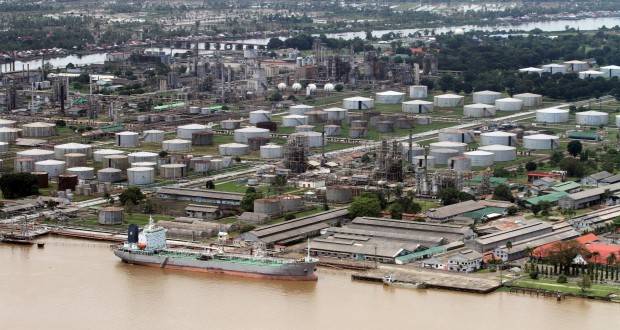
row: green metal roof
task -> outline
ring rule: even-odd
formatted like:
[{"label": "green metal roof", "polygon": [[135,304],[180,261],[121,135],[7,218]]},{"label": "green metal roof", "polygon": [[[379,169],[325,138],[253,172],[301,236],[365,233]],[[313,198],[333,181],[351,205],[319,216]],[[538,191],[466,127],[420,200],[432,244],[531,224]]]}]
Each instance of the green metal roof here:
[{"label": "green metal roof", "polygon": [[581,139],[598,140],[600,139],[600,135],[598,133],[594,132],[570,132],[568,135],[569,138]]},{"label": "green metal roof", "polygon": [[212,110],[221,110],[222,108],[222,106],[213,106],[208,109]]},{"label": "green metal roof", "polygon": [[176,102],[178,103],[173,103],[165,105],[157,106],[156,106],[152,109],[157,110],[161,110],[178,107],[182,107],[186,105],[186,103],[184,102]]},{"label": "green metal roof", "polygon": [[403,261],[406,261],[420,259],[427,255],[431,255],[443,252],[447,250],[448,249],[444,246],[437,246],[425,250],[416,252],[401,256],[396,257],[395,259]]},{"label": "green metal roof", "polygon": [[499,213],[500,214],[504,212],[506,208],[496,207],[487,207],[487,208],[465,213],[460,216],[472,218],[477,221],[479,221],[485,216],[489,214],[495,213]]},{"label": "green metal roof", "polygon": [[559,191],[553,193],[536,197],[527,199],[526,198],[525,203],[535,205],[542,201],[548,201],[552,203],[556,202],[561,198],[568,195],[569,194],[563,191]]},{"label": "green metal roof", "polygon": [[570,190],[580,188],[581,186],[580,184],[573,181],[568,181],[566,182],[560,183],[555,185],[551,187],[552,190],[566,192]]}]

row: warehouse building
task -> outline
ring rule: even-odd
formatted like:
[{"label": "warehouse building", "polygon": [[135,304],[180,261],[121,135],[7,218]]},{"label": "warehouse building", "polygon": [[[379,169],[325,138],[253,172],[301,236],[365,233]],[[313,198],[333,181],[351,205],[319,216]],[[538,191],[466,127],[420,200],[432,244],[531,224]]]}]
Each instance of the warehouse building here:
[{"label": "warehouse building", "polygon": [[379,231],[392,234],[410,235],[412,237],[421,236],[425,236],[446,239],[442,242],[466,241],[475,239],[477,236],[469,226],[463,225],[414,222],[410,221],[368,217],[357,217],[348,224],[346,228],[353,229],[375,231]]},{"label": "warehouse building", "polygon": [[560,207],[571,209],[579,209],[601,204],[616,204],[620,198],[619,194],[620,190],[620,183],[613,184],[607,185],[591,189],[589,189],[568,195],[561,198],[558,203]]},{"label": "warehouse building", "polygon": [[426,214],[427,218],[427,222],[440,223],[446,222],[457,216],[467,213],[483,209],[486,207],[484,205],[475,201],[467,201],[436,208],[432,208],[427,210]]},{"label": "warehouse building", "polygon": [[537,221],[535,222],[531,222],[515,228],[491,234],[481,237],[470,243],[471,247],[472,248],[479,252],[484,252],[491,251],[498,247],[504,246],[507,242],[511,242],[514,246],[518,242],[523,240],[532,238],[553,232],[552,226],[547,223]]},{"label": "warehouse building", "polygon": [[238,193],[218,191],[193,189],[187,188],[161,188],[157,193],[158,198],[190,201],[195,202],[222,205],[239,206],[244,194]]},{"label": "warehouse building", "polygon": [[483,261],[483,255],[476,251],[464,248],[435,255],[430,258],[423,261],[422,263],[422,267],[449,271],[470,273],[480,269]]},{"label": "warehouse building", "polygon": [[580,233],[570,228],[565,228],[560,230],[523,240],[513,243],[510,249],[505,244],[494,249],[493,254],[499,259],[506,261],[510,261],[526,257],[527,249],[534,249],[540,246],[560,241],[568,240],[579,237]]},{"label": "warehouse building", "polygon": [[218,207],[214,206],[203,205],[193,204],[189,204],[185,209],[186,217],[202,219],[203,220],[214,220],[219,218],[221,214]]},{"label": "warehouse building", "polygon": [[583,214],[575,216],[566,221],[570,224],[578,231],[582,232],[586,231],[591,232],[598,228],[605,227],[605,224],[611,221],[620,216],[620,205],[613,206],[593,211]]}]

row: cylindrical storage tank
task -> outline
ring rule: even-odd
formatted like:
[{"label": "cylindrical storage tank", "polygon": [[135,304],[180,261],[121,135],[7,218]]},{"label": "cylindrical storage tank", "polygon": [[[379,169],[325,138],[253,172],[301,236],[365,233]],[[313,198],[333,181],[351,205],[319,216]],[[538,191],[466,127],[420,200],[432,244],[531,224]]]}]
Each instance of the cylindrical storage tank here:
[{"label": "cylindrical storage tank", "polygon": [[23,130],[22,135],[25,137],[46,137],[58,135],[56,126],[57,125],[43,122],[33,122],[35,123],[30,123],[22,125]]},{"label": "cylindrical storage tank", "polygon": [[127,177],[129,185],[140,185],[151,184],[154,182],[155,174],[155,169],[150,167],[139,167],[133,168],[127,168]]},{"label": "cylindrical storage tank", "polygon": [[203,115],[207,115],[211,114],[211,109],[208,107],[203,107],[202,109],[201,107],[200,114]]},{"label": "cylindrical storage tank", "polygon": [[310,132],[315,130],[313,129],[317,128],[313,125],[300,125],[295,127],[295,132]]},{"label": "cylindrical storage tank", "polygon": [[367,127],[369,126],[369,122],[364,120],[354,120],[356,121],[352,121],[350,125],[352,127]]},{"label": "cylindrical storage tank", "polygon": [[476,167],[487,166],[491,166],[494,162],[494,154],[491,152],[479,150],[474,151],[466,152],[462,155],[468,158],[471,160],[471,166]]},{"label": "cylindrical storage tank", "polygon": [[378,121],[376,127],[377,131],[382,133],[389,132],[394,132],[395,130],[395,123],[391,121]]},{"label": "cylindrical storage tank", "polygon": [[[8,152],[9,146],[10,145],[6,142],[0,142],[0,153],[4,153]],[[53,151],[52,153],[52,158],[53,156]]]},{"label": "cylindrical storage tank", "polygon": [[321,147],[325,145],[326,141],[325,137],[324,136],[321,132],[303,132],[299,133],[294,133],[289,136],[306,136],[308,139],[308,146],[312,148]]},{"label": "cylindrical storage tank", "polygon": [[131,163],[131,167],[151,167],[155,169],[157,173],[157,167],[159,165],[155,162],[137,162],[135,163]]},{"label": "cylindrical storage tank", "polygon": [[124,151],[112,149],[100,149],[102,150],[97,150],[93,152],[93,160],[97,162],[101,162],[105,156],[116,155],[121,155],[125,153]]},{"label": "cylindrical storage tank", "polygon": [[58,145],[54,146],[55,158],[58,159],[63,159],[65,154],[70,153],[81,153],[86,155],[89,159],[92,155],[92,148],[90,145],[75,143],[68,143],[66,144]]},{"label": "cylindrical storage tank", "polygon": [[212,130],[210,126],[203,125],[197,124],[188,124],[190,125],[185,125],[177,127],[177,138],[182,139],[190,139],[191,141],[192,135],[193,133],[200,132],[211,132]]},{"label": "cylindrical storage tank", "polygon": [[483,133],[480,136],[480,143],[482,146],[493,145],[497,145],[516,146],[517,142],[517,135],[513,133],[498,131]]},{"label": "cylindrical storage tank", "polygon": [[86,165],[86,156],[85,154],[77,153],[68,153],[70,154],[65,154],[65,159],[64,159],[67,165],[67,168],[78,167],[82,167]]},{"label": "cylindrical storage tank", "polygon": [[105,156],[102,161],[103,165],[103,168],[112,168],[119,169],[123,171],[125,171],[128,167],[129,169],[129,160],[127,155],[108,155],[110,156]]},{"label": "cylindrical storage tank", "polygon": [[21,135],[22,131],[22,129],[13,128],[7,127],[0,127],[0,142],[4,142],[11,143],[15,142]]},{"label": "cylindrical storage tank", "polygon": [[249,113],[249,123],[254,125],[261,122],[266,122],[271,121],[272,117],[272,115],[270,111],[262,110],[257,110]]},{"label": "cylindrical storage tank", "polygon": [[469,171],[471,170],[472,162],[470,158],[460,156],[458,157],[453,157],[448,159],[447,167],[454,170],[463,171]]},{"label": "cylindrical storage tank", "polygon": [[451,158],[460,156],[461,154],[462,153],[457,150],[453,149],[433,149],[428,153],[432,156],[435,157],[436,163],[437,164],[448,164],[448,159]]},{"label": "cylindrical storage tank", "polygon": [[128,159],[130,163],[141,162],[155,162],[156,164],[158,157],[159,157],[157,153],[149,152],[134,152],[136,153],[132,153],[128,154]]},{"label": "cylindrical storage tank", "polygon": [[268,144],[260,147],[260,158],[265,159],[276,159],[283,158],[284,154],[284,148],[281,146],[274,144]]},{"label": "cylindrical storage tank", "polygon": [[9,128],[15,127],[15,126],[17,122],[13,120],[0,119],[0,128],[4,127]]},{"label": "cylindrical storage tank", "polygon": [[432,122],[432,118],[429,116],[417,116],[415,117],[415,121],[417,124],[424,125],[430,125]]},{"label": "cylindrical storage tank", "polygon": [[62,161],[54,160],[46,160],[40,161],[35,163],[35,172],[47,172],[50,177],[57,177],[61,174],[64,174],[66,169],[66,162]]},{"label": "cylindrical storage tank", "polygon": [[149,121],[149,117],[146,115],[138,115],[136,118],[138,122],[143,122],[141,123],[147,122]]},{"label": "cylindrical storage tank", "polygon": [[620,128],[620,115],[616,115],[616,126]]},{"label": "cylindrical storage tank", "polygon": [[535,130],[526,130],[528,131],[524,131],[523,134],[525,136],[527,136],[539,134],[539,132]]},{"label": "cylindrical storage tank", "polygon": [[241,125],[242,121],[240,120],[226,119],[228,120],[224,120],[220,121],[220,127],[223,129],[229,130],[241,128]]},{"label": "cylindrical storage tank", "polygon": [[135,132],[132,132],[127,131],[123,132],[115,133],[115,145],[119,147],[138,147],[139,145],[139,134]]},{"label": "cylindrical storage tank", "polygon": [[417,122],[417,119],[414,117],[400,117],[396,120],[395,124],[397,129],[414,129]]},{"label": "cylindrical storage tank", "polygon": [[111,207],[106,207],[102,208],[99,212],[98,217],[99,218],[98,223],[102,225],[119,225],[123,224],[124,214],[124,207],[113,207],[109,206]]},{"label": "cylindrical storage tank", "polygon": [[445,142],[435,142],[430,144],[430,148],[431,150],[436,149],[453,149],[459,151],[461,154],[466,151],[467,147],[467,143],[443,141]]},{"label": "cylindrical storage tank", "polygon": [[189,109],[189,113],[192,114],[199,114],[200,112],[200,108],[196,106],[190,106]]},{"label": "cylindrical storage tank", "polygon": [[36,161],[40,161],[52,159],[54,158],[54,152],[50,150],[36,149],[29,149],[31,150],[26,150],[17,152],[16,155],[17,158],[30,158],[35,160]]},{"label": "cylindrical storage tank", "polygon": [[212,171],[222,170],[224,167],[224,163],[222,159],[214,159],[210,160],[210,167]]},{"label": "cylindrical storage tank", "polygon": [[162,142],[162,149],[166,151],[187,151],[191,150],[191,141],[182,139],[173,139],[171,140],[166,140]]},{"label": "cylindrical storage tank", "polygon": [[162,117],[158,115],[154,115],[152,114],[148,116],[150,117],[149,118],[150,122],[158,122],[162,120]]},{"label": "cylindrical storage tank", "polygon": [[277,130],[277,123],[273,121],[268,121],[264,122],[260,122],[256,124],[256,126],[257,128],[266,129],[270,131],[271,132],[276,132]]},{"label": "cylindrical storage tank", "polygon": [[213,145],[213,133],[211,132],[196,132],[192,134],[191,142],[192,146],[208,146]]},{"label": "cylindrical storage tank", "polygon": [[594,111],[587,111],[583,112],[578,112],[575,116],[575,120],[576,124],[581,125],[599,126],[608,124],[609,120],[609,114],[604,112]]},{"label": "cylindrical storage tank", "polygon": [[260,147],[269,143],[271,139],[267,138],[259,137],[255,137],[253,138],[249,138],[248,141],[248,145],[250,150],[253,151],[260,150]]},{"label": "cylindrical storage tank", "polygon": [[515,98],[523,101],[523,106],[528,107],[538,106],[542,105],[542,95],[530,93],[523,93],[521,94],[517,94],[513,96]]},{"label": "cylindrical storage tank", "polygon": [[168,164],[160,166],[160,174],[163,178],[172,179],[183,177],[187,176],[187,167],[183,164]]},{"label": "cylindrical storage tank", "polygon": [[587,70],[589,68],[589,64],[587,62],[583,61],[571,60],[573,61],[565,61],[564,64],[568,72],[578,72]]},{"label": "cylindrical storage tank", "polygon": [[341,126],[335,125],[326,125],[322,128],[324,128],[325,136],[331,137],[332,136],[339,136],[343,133],[341,131]]},{"label": "cylindrical storage tank", "polygon": [[543,123],[563,123],[568,121],[569,117],[569,110],[550,108],[552,109],[542,109],[536,111],[536,121]]},{"label": "cylindrical storage tank", "polygon": [[516,134],[517,138],[520,139],[524,136],[524,129],[520,128],[516,128],[512,129],[508,132]]},{"label": "cylindrical storage tank", "polygon": [[181,116],[176,114],[165,115],[164,120],[166,122],[172,122],[177,121],[181,119]]},{"label": "cylindrical storage tank", "polygon": [[545,72],[553,74],[558,73],[562,74],[566,73],[567,70],[565,65],[557,64],[548,64],[542,66],[543,72]]},{"label": "cylindrical storage tank", "polygon": [[402,102],[402,112],[407,113],[416,113],[414,114],[428,113],[433,112],[434,106],[432,102],[425,101],[421,100],[416,100],[412,101]]},{"label": "cylindrical storage tank", "polygon": [[348,113],[346,119],[348,124],[351,125],[352,122],[358,120],[362,120],[364,119],[362,114],[356,113]]},{"label": "cylindrical storage tank", "polygon": [[412,162],[411,164],[416,167],[436,168],[435,167],[436,161],[435,157],[431,156],[426,156],[422,155],[420,156],[416,156],[412,157]]},{"label": "cylindrical storage tank", "polygon": [[541,75],[544,69],[532,67],[527,67],[529,68],[524,68],[517,70],[521,73],[534,74]]},{"label": "cylindrical storage tank", "polygon": [[456,129],[440,129],[438,134],[438,138],[440,142],[452,142],[469,143],[473,143],[475,140],[473,131],[468,130]]},{"label": "cylindrical storage tank", "polygon": [[302,105],[294,105],[289,107],[289,113],[292,115],[305,115],[306,112],[314,110],[314,107],[312,106],[306,105],[300,104]]},{"label": "cylindrical storage tank", "polygon": [[381,116],[381,112],[379,111],[366,111],[362,113],[363,117],[363,120],[370,121],[371,118],[374,117],[379,117]]},{"label": "cylindrical storage tank", "polygon": [[95,176],[95,169],[91,167],[74,167],[70,168],[67,168],[66,172],[69,174],[77,175],[78,179],[81,180],[89,180],[94,178]]},{"label": "cylindrical storage tank", "polygon": [[444,94],[442,95],[434,96],[434,106],[443,107],[454,107],[463,106],[464,102],[464,97],[459,95],[451,94]]},{"label": "cylindrical storage tank", "polygon": [[306,112],[306,116],[308,117],[308,123],[324,123],[327,119],[327,113],[321,110],[312,110],[314,111],[310,111]]},{"label": "cylindrical storage tank", "polygon": [[193,170],[197,173],[205,173],[209,171],[210,169],[210,161],[208,160],[195,160],[193,163]]},{"label": "cylindrical storage tank", "polygon": [[349,130],[349,138],[366,138],[368,135],[368,128],[364,127],[350,127]]},{"label": "cylindrical storage tank", "polygon": [[550,150],[559,148],[559,140],[560,140],[558,136],[542,134],[537,134],[533,135],[523,136],[523,148],[527,149],[538,150]]},{"label": "cylindrical storage tank", "polygon": [[283,210],[281,203],[279,199],[273,198],[269,199],[265,198],[266,199],[256,199],[254,202],[254,213],[258,213],[262,214],[273,215],[282,214]]},{"label": "cylindrical storage tank", "polygon": [[14,161],[14,172],[17,173],[27,172],[31,172],[35,171],[35,164],[36,160],[31,158],[15,158]]},{"label": "cylindrical storage tank", "polygon": [[74,174],[62,174],[58,176],[58,191],[65,191],[70,190],[75,191],[75,189],[78,183],[78,176]]},{"label": "cylindrical storage tank", "polygon": [[280,196],[279,198],[284,212],[300,210],[303,206],[303,201],[301,197],[300,196],[290,195],[286,195],[284,196]]},{"label": "cylindrical storage tank", "polygon": [[48,188],[49,186],[49,176],[47,172],[32,172],[30,173],[38,177],[38,187],[41,188]]},{"label": "cylindrical storage tank", "polygon": [[255,127],[247,127],[245,128],[238,129],[234,131],[234,141],[240,143],[247,143],[249,138],[257,137],[268,138],[270,133],[268,129],[259,128]]},{"label": "cylindrical storage tank", "polygon": [[407,142],[403,142],[402,144],[401,142],[403,158],[407,161],[409,161],[409,159],[413,157],[422,155],[422,157],[425,153],[425,149],[422,147],[418,146],[414,144],[410,150]]},{"label": "cylindrical storage tank", "polygon": [[353,200],[352,191],[352,187],[342,186],[327,186],[326,189],[326,199],[328,203],[348,203]]},{"label": "cylindrical storage tank", "polygon": [[371,98],[361,97],[350,97],[352,98],[347,98],[343,99],[343,108],[350,110],[361,110],[370,109],[374,108],[374,102]]},{"label": "cylindrical storage tank", "polygon": [[308,118],[307,116],[297,115],[289,115],[287,116],[283,116],[282,119],[282,127],[292,127],[300,125],[307,125],[308,123]]},{"label": "cylindrical storage tank", "polygon": [[490,117],[495,116],[496,112],[495,106],[487,104],[473,104],[469,105],[465,105],[463,109],[463,117],[473,117],[477,118],[484,117]]},{"label": "cylindrical storage tank", "polygon": [[97,171],[97,179],[102,182],[118,182],[122,181],[122,171],[118,169],[112,168],[106,168]]},{"label": "cylindrical storage tank", "polygon": [[230,143],[226,144],[223,144],[219,145],[218,150],[220,155],[227,156],[236,156],[245,155],[249,154],[249,145],[245,144],[237,143]]},{"label": "cylindrical storage tank", "polygon": [[474,92],[473,95],[473,101],[474,103],[485,104],[494,105],[496,100],[500,99],[501,97],[501,93],[493,91],[486,90],[484,91]]},{"label": "cylindrical storage tank", "polygon": [[522,100],[514,98],[502,98],[504,99],[499,99],[495,101],[495,105],[498,111],[518,111],[522,110],[524,102]]},{"label": "cylindrical storage tank", "polygon": [[330,108],[322,110],[327,114],[327,120],[345,120],[348,114],[348,110],[347,109],[339,108]]},{"label": "cylindrical storage tank", "polygon": [[424,99],[428,97],[428,87],[424,85],[412,85],[414,86],[410,86],[410,97],[413,99]]},{"label": "cylindrical storage tank", "polygon": [[604,73],[599,71],[589,70],[585,71],[583,71],[579,72],[579,77],[582,79],[595,78],[600,77],[604,77]]},{"label": "cylindrical storage tank", "polygon": [[393,91],[386,91],[384,92],[380,92],[376,93],[376,96],[375,100],[377,104],[397,104],[403,102],[405,99],[405,93]]},{"label": "cylindrical storage tank", "polygon": [[494,162],[505,162],[512,161],[516,160],[517,155],[517,151],[516,147],[507,146],[503,145],[490,145],[488,146],[483,146],[478,148],[478,150],[489,152],[492,152],[494,155]]},{"label": "cylindrical storage tank", "polygon": [[604,78],[620,77],[620,66],[612,65],[608,66],[604,66],[600,68],[602,70]]}]

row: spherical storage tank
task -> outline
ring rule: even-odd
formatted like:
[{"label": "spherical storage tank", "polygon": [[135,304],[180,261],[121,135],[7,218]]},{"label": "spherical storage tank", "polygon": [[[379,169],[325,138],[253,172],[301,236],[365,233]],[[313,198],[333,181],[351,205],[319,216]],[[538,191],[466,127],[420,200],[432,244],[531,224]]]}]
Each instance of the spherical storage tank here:
[{"label": "spherical storage tank", "polygon": [[62,161],[54,160],[46,160],[40,161],[35,163],[35,172],[47,172],[50,177],[57,177],[61,174],[64,174],[66,169],[66,162]]},{"label": "spherical storage tank", "polygon": [[0,127],[0,142],[6,142],[10,143],[14,142],[21,136],[22,130],[22,129],[13,128],[9,127]]},{"label": "spherical storage tank", "polygon": [[455,170],[463,171],[467,171],[471,170],[471,167],[472,163],[471,159],[466,157],[460,156],[456,157],[453,157],[448,159],[448,163],[447,164],[448,168]]},{"label": "spherical storage tank", "polygon": [[285,91],[287,89],[287,85],[284,83],[280,83],[277,85],[277,89],[280,91]]},{"label": "spherical storage tank", "polygon": [[115,140],[116,146],[121,147],[138,147],[139,145],[139,134],[135,132],[132,132],[127,131],[123,132],[115,133]]},{"label": "spherical storage tank", "polygon": [[36,149],[29,149],[31,150],[26,150],[17,152],[16,155],[17,158],[30,158],[35,160],[36,161],[41,161],[46,160],[53,159],[55,154],[54,152],[50,150]]},{"label": "spherical storage tank", "polygon": [[543,72],[551,73],[552,74],[559,73],[563,74],[566,73],[567,70],[565,65],[557,64],[548,64],[542,66]]},{"label": "spherical storage tank", "polygon": [[347,117],[348,113],[348,109],[338,108],[330,108],[322,110],[327,114],[327,120],[343,120]]},{"label": "spherical storage tank", "polygon": [[576,124],[583,125],[590,125],[595,126],[604,125],[608,124],[609,120],[609,114],[604,112],[594,111],[587,111],[583,112],[578,112],[575,116],[575,120]]},{"label": "spherical storage tank", "polygon": [[17,122],[13,120],[0,119],[0,127],[5,127],[10,128],[15,127],[15,126]]},{"label": "spherical storage tank", "polygon": [[604,73],[603,72],[591,70],[586,70],[588,71],[583,71],[579,72],[579,78],[584,79],[591,78],[604,77]]},{"label": "spherical storage tank", "polygon": [[435,157],[431,156],[427,156],[419,155],[421,156],[416,156],[412,157],[412,161],[411,164],[416,167],[420,167],[433,168],[435,167],[436,161]]},{"label": "spherical storage tank", "polygon": [[480,144],[484,146],[491,145],[498,145],[515,146],[517,142],[517,134],[513,133],[498,131],[493,132],[482,133],[480,136]]},{"label": "spherical storage tank", "polygon": [[431,150],[436,149],[453,149],[459,151],[461,154],[466,151],[467,147],[467,143],[444,141],[446,142],[435,142],[430,144],[430,148]]},{"label": "spherical storage tank", "polygon": [[474,143],[474,135],[473,131],[458,129],[440,129],[438,134],[438,138],[440,142],[449,142],[470,143]]},{"label": "spherical storage tank", "polygon": [[190,140],[180,139],[174,139],[170,140],[166,140],[162,142],[162,149],[166,151],[189,151],[191,148],[191,142]]},{"label": "spherical storage tank", "polygon": [[501,93],[493,91],[486,90],[484,91],[474,92],[473,95],[473,102],[476,103],[488,104],[493,105],[497,99],[500,99],[501,95]]},{"label": "spherical storage tank", "polygon": [[154,168],[148,167],[137,167],[135,168],[128,168],[127,173],[128,183],[131,185],[141,185],[150,184],[154,182],[155,172]]},{"label": "spherical storage tank", "polygon": [[517,94],[513,96],[515,98],[523,101],[523,106],[529,107],[542,105],[542,95],[530,93],[524,93],[520,94]]},{"label": "spherical storage tank", "polygon": [[326,142],[326,140],[321,132],[300,132],[298,133],[294,133],[289,136],[306,136],[308,139],[308,143],[309,147],[313,148],[316,147],[323,147]]},{"label": "spherical storage tank", "polygon": [[330,93],[334,91],[335,87],[333,84],[329,83],[325,84],[323,89],[324,89],[325,92]]},{"label": "spherical storage tank", "polygon": [[130,163],[141,162],[157,162],[158,157],[159,157],[157,153],[149,152],[134,152],[136,153],[132,153],[128,154],[128,159]]},{"label": "spherical storage tank", "polygon": [[79,180],[87,180],[91,179],[95,177],[95,169],[91,167],[72,167],[66,169],[66,173],[69,174],[77,175],[77,176]]},{"label": "spherical storage tank", "polygon": [[552,108],[550,109],[542,109],[536,111],[536,121],[543,123],[563,123],[568,121],[569,117],[569,110],[565,110],[561,109]]},{"label": "spherical storage tank", "polygon": [[87,155],[87,157],[92,157],[92,148],[90,145],[75,143],[68,143],[54,146],[55,158],[58,159],[63,159],[64,155],[68,153],[81,153]]},{"label": "spherical storage tank", "polygon": [[247,127],[243,128],[234,130],[234,141],[238,143],[247,143],[249,138],[261,137],[262,138],[269,138],[270,130],[266,129],[254,127]]},{"label": "spherical storage tank", "polygon": [[417,113],[415,114],[428,113],[433,112],[434,107],[432,102],[425,101],[421,100],[416,100],[412,101],[402,102],[402,112],[409,113]]},{"label": "spherical storage tank", "polygon": [[326,196],[327,202],[332,203],[346,203],[351,202],[353,198],[352,193],[352,188],[345,186],[327,186],[326,189]]},{"label": "spherical storage tank", "polygon": [[162,178],[172,179],[176,178],[185,177],[187,174],[187,167],[183,164],[166,164],[160,166],[160,170]]},{"label": "spherical storage tank", "polygon": [[536,134],[523,137],[523,148],[527,149],[538,150],[550,150],[559,148],[559,137],[557,136],[542,134]]},{"label": "spherical storage tank", "polygon": [[100,210],[98,215],[98,219],[99,224],[104,225],[118,225],[123,224],[124,214],[124,207],[115,207],[111,206],[109,207],[105,207]]},{"label": "spherical storage tank", "polygon": [[22,125],[23,132],[23,136],[28,137],[47,137],[57,135],[57,130],[56,125],[48,123],[42,122],[35,122],[31,123]]},{"label": "spherical storage tank", "polygon": [[449,149],[441,148],[439,149],[434,149],[430,150],[430,156],[435,157],[436,163],[437,164],[448,164],[448,159],[453,157],[457,157],[461,155],[460,151],[453,149]]},{"label": "spherical storage tank", "polygon": [[504,111],[518,111],[522,110],[523,106],[523,100],[512,98],[505,98],[501,99],[496,99],[495,104],[497,110]]},{"label": "spherical storage tank", "polygon": [[268,144],[260,147],[260,158],[265,159],[276,159],[283,158],[284,152],[284,148],[281,146],[274,144]]},{"label": "spherical storage tank", "polygon": [[464,97],[459,95],[451,94],[441,94],[443,95],[434,96],[434,106],[443,107],[454,107],[463,106],[464,102]]},{"label": "spherical storage tank", "polygon": [[410,86],[410,97],[413,99],[423,99],[428,97],[428,87],[424,85],[412,85],[414,86]]},{"label": "spherical storage tank", "polygon": [[257,110],[249,113],[249,123],[253,125],[254,125],[261,122],[267,122],[271,121],[272,115],[270,111],[262,110]]},{"label": "spherical storage tank", "polygon": [[465,152],[462,156],[469,158],[471,161],[471,166],[475,167],[488,166],[493,165],[494,161],[494,154],[491,152],[478,150],[476,151]]},{"label": "spherical storage tank", "polygon": [[97,162],[101,162],[105,156],[116,155],[121,155],[125,153],[125,152],[121,150],[109,149],[101,149],[93,152],[93,160]]},{"label": "spherical storage tank", "polygon": [[283,116],[282,119],[282,127],[292,127],[300,125],[307,125],[308,123],[308,118],[307,116],[299,115],[289,115],[287,116]]},{"label": "spherical storage tank", "polygon": [[608,66],[604,66],[600,68],[602,70],[604,78],[620,77],[620,66],[612,65]]},{"label": "spherical storage tank", "polygon": [[301,104],[299,105],[294,105],[289,107],[289,114],[294,115],[305,115],[306,112],[314,110],[314,107],[312,106]]},{"label": "spherical storage tank", "polygon": [[210,126],[203,125],[197,124],[187,124],[189,125],[185,125],[177,127],[177,138],[182,139],[190,139],[192,138],[192,134],[198,132],[211,132],[212,130]]},{"label": "spherical storage tank", "polygon": [[494,162],[503,162],[512,161],[516,160],[517,155],[517,151],[516,147],[507,146],[503,145],[490,145],[488,146],[483,146],[478,148],[478,150],[489,152],[492,152],[494,155]]},{"label": "spherical storage tank", "polygon": [[405,98],[405,93],[393,91],[387,91],[385,92],[380,92],[376,93],[376,99],[375,99],[377,104],[397,104],[403,102]]},{"label": "spherical storage tank", "polygon": [[227,144],[223,144],[219,145],[218,150],[219,150],[219,154],[225,156],[234,156],[247,155],[249,152],[249,145],[245,144],[237,143],[229,143]]},{"label": "spherical storage tank", "polygon": [[345,108],[351,110],[361,110],[370,109],[374,108],[374,102],[371,98],[361,97],[350,97],[352,98],[347,98],[343,99],[343,108]]},{"label": "spherical storage tank", "polygon": [[469,105],[465,105],[463,109],[463,117],[473,117],[477,118],[482,117],[490,117],[495,116],[496,112],[496,107],[491,105],[485,104],[473,104]]},{"label": "spherical storage tank", "polygon": [[118,182],[122,181],[122,172],[120,169],[110,168],[103,168],[105,169],[98,170],[97,173],[97,179],[101,182]]}]

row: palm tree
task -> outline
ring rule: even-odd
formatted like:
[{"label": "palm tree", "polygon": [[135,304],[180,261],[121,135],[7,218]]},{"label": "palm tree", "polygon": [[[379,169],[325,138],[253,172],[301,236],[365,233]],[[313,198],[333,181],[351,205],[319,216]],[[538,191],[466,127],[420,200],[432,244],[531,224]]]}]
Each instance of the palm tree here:
[{"label": "palm tree", "polygon": [[606,262],[608,266],[613,266],[615,265],[617,261],[617,257],[615,253],[613,252],[611,252],[609,256],[606,258]]},{"label": "palm tree", "polygon": [[597,251],[595,251],[591,253],[591,257],[594,258],[594,261],[597,265],[598,263],[598,258],[600,257],[600,253]]},{"label": "palm tree", "polygon": [[508,241],[506,244],[506,248],[508,251],[508,257],[510,254],[510,252],[513,246],[511,241]]},{"label": "palm tree", "polygon": [[524,253],[527,258],[528,256],[528,259],[531,259],[532,257],[532,253],[533,255],[534,249],[532,247],[528,246],[526,246],[525,250],[524,248]]}]

